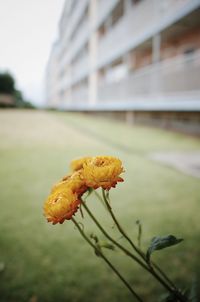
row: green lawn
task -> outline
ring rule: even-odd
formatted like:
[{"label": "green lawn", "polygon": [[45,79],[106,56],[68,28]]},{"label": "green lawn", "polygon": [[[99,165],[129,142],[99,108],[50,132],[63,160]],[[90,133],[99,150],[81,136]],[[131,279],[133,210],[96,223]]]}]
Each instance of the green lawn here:
[{"label": "green lawn", "polygon": [[[46,302],[64,301],[69,302],[103,302],[132,301],[132,297],[101,259],[94,256],[94,252],[86,244],[70,221],[60,225],[53,226],[45,221],[42,211],[43,203],[53,184],[69,171],[69,162],[74,158],[87,155],[113,155],[121,158],[125,167],[124,182],[111,191],[112,205],[117,215],[133,239],[137,236],[136,220],[140,219],[143,224],[142,246],[145,250],[151,238],[156,235],[173,234],[186,239],[180,245],[155,253],[153,257],[180,286],[187,287],[197,278],[200,271],[199,258],[200,248],[199,244],[200,234],[199,212],[200,208],[200,192],[199,179],[192,177],[148,159],[148,154],[155,151],[167,151],[200,150],[200,140],[183,135],[145,127],[129,127],[122,123],[76,114],[37,111],[1,110],[0,115],[1,126],[0,131],[0,207],[0,301],[5,302]],[[136,286],[137,290],[146,302],[157,302],[164,289],[149,276],[118,251],[114,252],[108,251],[106,255],[114,261],[132,285]],[[108,229],[112,231],[112,223],[99,202],[91,197],[88,202]],[[86,215],[85,217],[85,231],[99,234]],[[77,219],[81,221],[80,214],[76,214]]]}]

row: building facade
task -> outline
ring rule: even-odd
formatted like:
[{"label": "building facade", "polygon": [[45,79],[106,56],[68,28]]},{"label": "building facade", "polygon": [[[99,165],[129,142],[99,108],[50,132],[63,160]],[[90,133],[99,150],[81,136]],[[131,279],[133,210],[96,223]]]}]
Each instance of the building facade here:
[{"label": "building facade", "polygon": [[200,0],[66,0],[59,25],[59,38],[52,48],[46,72],[47,102],[49,106],[62,109],[75,110],[105,110],[143,112],[184,112],[200,112]]}]

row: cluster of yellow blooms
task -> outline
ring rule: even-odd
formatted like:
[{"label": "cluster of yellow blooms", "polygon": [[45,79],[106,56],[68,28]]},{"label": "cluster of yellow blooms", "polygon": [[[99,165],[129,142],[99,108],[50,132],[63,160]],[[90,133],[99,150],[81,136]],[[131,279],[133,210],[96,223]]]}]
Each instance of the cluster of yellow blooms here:
[{"label": "cluster of yellow blooms", "polygon": [[58,223],[62,223],[66,220],[70,220],[77,210],[81,202],[81,196],[90,188],[96,189],[100,187],[104,189],[108,190],[112,187],[115,187],[117,183],[124,180],[119,176],[123,171],[122,162],[117,158],[109,156],[99,156],[95,157],[86,157],[75,160],[71,162],[71,166],[72,174],[66,176],[58,183],[53,187],[51,193],[47,199],[44,205],[44,214],[48,221],[54,224]]}]

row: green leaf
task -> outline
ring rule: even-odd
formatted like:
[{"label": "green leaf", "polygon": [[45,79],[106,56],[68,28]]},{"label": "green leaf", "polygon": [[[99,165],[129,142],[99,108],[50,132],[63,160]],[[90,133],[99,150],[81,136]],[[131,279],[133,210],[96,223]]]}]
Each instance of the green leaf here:
[{"label": "green leaf", "polygon": [[91,233],[90,236],[90,238],[94,240],[94,241],[96,245],[99,241],[98,237],[93,233]]},{"label": "green leaf", "polygon": [[100,246],[103,248],[106,248],[111,250],[115,250],[115,246],[111,244],[108,242],[100,242]]},{"label": "green leaf", "polygon": [[97,257],[101,257],[102,256],[100,247],[98,245],[94,250],[95,254]]},{"label": "green leaf", "polygon": [[135,221],[137,222],[136,223],[138,227],[138,234],[137,238],[138,242],[138,247],[140,248],[141,247],[141,243],[142,231],[142,225],[139,219]]},{"label": "green leaf", "polygon": [[176,237],[172,235],[167,235],[169,236],[157,237],[152,238],[152,240],[150,246],[147,251],[146,258],[149,263],[150,261],[150,259],[151,255],[154,251],[163,249],[177,244],[183,241],[183,239],[181,238],[177,239]]}]

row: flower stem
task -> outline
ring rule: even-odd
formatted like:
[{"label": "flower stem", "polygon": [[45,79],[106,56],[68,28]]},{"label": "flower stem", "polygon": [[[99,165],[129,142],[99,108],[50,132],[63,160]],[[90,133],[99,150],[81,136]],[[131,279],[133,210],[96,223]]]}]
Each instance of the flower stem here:
[{"label": "flower stem", "polygon": [[142,266],[147,269],[149,269],[148,268],[145,263],[144,263],[138,258],[130,252],[124,247],[120,244],[108,234],[98,221],[94,216],[87,206],[85,202],[81,201],[83,202],[81,202],[86,211],[91,218],[97,226],[105,236],[108,240],[109,240],[114,244],[126,254],[132,258]]},{"label": "flower stem", "polygon": [[[151,261],[151,264],[148,264],[146,260],[146,257],[142,250],[136,246],[124,230],[121,226],[113,212],[109,202],[108,201],[104,189],[102,189],[102,193],[103,199],[109,212],[119,231],[123,236],[130,244],[132,247],[141,257],[147,264],[149,266],[150,272],[154,272],[154,276],[157,275],[157,274],[152,266],[153,265],[156,269],[169,284],[174,290],[175,291],[177,292],[178,296],[182,294],[180,293],[179,289],[176,286],[169,278],[161,269],[158,265]],[[101,196],[98,195],[99,199],[102,199]]]},{"label": "flower stem", "polygon": [[100,201],[105,209],[108,210],[106,205],[105,204],[104,199],[100,196],[98,192],[97,193],[95,189],[94,192],[94,193]]},{"label": "flower stem", "polygon": [[103,253],[88,237],[84,232],[80,226],[74,218],[72,218],[73,223],[74,223],[82,236],[93,249],[98,252],[98,256],[100,256],[108,265],[115,273],[123,283],[137,300],[138,301],[143,302],[143,301],[138,294],[134,291],[130,285],[124,278],[121,274],[115,267],[108,259]]},{"label": "flower stem", "polygon": [[147,271],[159,281],[162,286],[170,292],[174,294],[181,302],[185,302],[185,300],[181,293],[180,292],[175,290],[158,275],[152,268],[147,265],[146,266],[146,261],[145,259],[145,263],[138,258],[138,257],[133,254],[109,235],[105,230],[94,216],[87,206],[85,202],[81,201],[82,204],[88,214],[97,226],[105,236],[108,239],[120,249],[127,255],[130,257]]},{"label": "flower stem", "polygon": [[[135,251],[146,261],[146,257],[142,250],[136,246],[127,234],[119,223],[116,217],[113,212],[111,207],[106,197],[105,191],[102,188],[102,193],[103,199],[111,216],[117,227],[119,231],[130,244]],[[153,265],[166,280],[174,289],[178,290],[175,285],[164,272],[160,269],[158,265],[152,262],[150,263],[153,264]],[[148,266],[152,269],[153,269],[152,266]],[[100,196],[99,197],[100,199]]]}]

